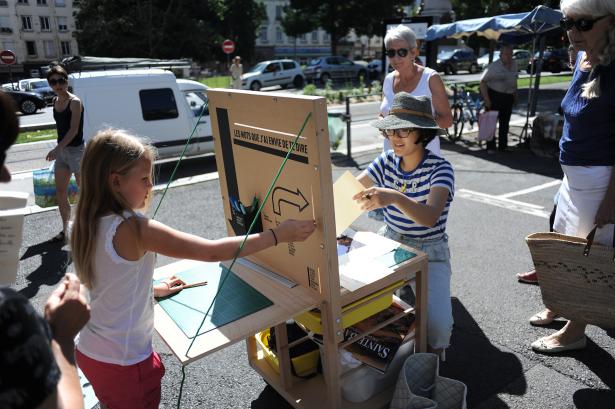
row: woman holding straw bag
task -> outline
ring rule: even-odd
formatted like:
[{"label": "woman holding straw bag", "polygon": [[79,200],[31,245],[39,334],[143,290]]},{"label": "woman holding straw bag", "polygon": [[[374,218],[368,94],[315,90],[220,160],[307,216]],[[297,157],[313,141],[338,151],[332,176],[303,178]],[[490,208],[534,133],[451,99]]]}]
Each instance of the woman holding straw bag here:
[{"label": "woman holding straw bag", "polygon": [[[562,102],[565,121],[563,133],[560,143],[560,161],[564,174],[553,229],[560,233],[585,238],[595,225],[599,226],[593,243],[611,245],[613,238],[613,224],[615,220],[615,174],[612,169],[615,164],[615,75],[615,2],[608,0],[561,0],[561,9],[564,14],[561,25],[574,49],[584,51],[578,54],[572,82]],[[561,330],[535,341],[531,346],[535,351],[549,354],[585,348],[586,344],[585,330],[587,323],[569,320]],[[547,309],[535,315],[530,321],[534,325],[549,325],[555,318],[555,313]]]}]

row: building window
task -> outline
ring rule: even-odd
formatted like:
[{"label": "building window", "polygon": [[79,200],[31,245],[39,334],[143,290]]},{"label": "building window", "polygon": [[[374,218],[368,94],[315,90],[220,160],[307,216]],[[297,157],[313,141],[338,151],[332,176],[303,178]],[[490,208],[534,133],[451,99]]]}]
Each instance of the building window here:
[{"label": "building window", "polygon": [[68,31],[67,22],[67,18],[62,16],[58,16],[57,19],[58,27],[58,31]]},{"label": "building window", "polygon": [[306,34],[302,34],[298,37],[299,39],[300,44],[307,44],[307,36]]},{"label": "building window", "polygon": [[12,33],[11,22],[9,16],[0,16],[0,33]]},{"label": "building window", "polygon": [[276,27],[276,42],[279,43],[284,43],[284,36],[283,31],[281,27]]},{"label": "building window", "polygon": [[276,20],[281,20],[283,16],[283,6],[279,5],[277,5],[276,8],[275,16]]},{"label": "building window", "polygon": [[260,30],[259,39],[261,43],[268,43],[268,27],[266,26],[261,26]]},{"label": "building window", "polygon": [[323,37],[323,41],[326,43],[330,43],[330,35],[329,33],[325,33]]},{"label": "building window", "polygon": [[139,91],[139,94],[142,111],[143,119],[147,121],[159,120],[177,118],[179,115],[172,89],[168,88],[164,88],[160,89],[151,89]]},{"label": "building window", "polygon": [[17,0],[17,4],[23,4],[27,5],[28,4],[28,0]]},{"label": "building window", "polygon": [[45,57],[48,58],[53,58],[57,57],[54,41],[50,40],[45,40],[43,43]]},{"label": "building window", "polygon": [[8,1],[6,0],[0,0],[0,7],[8,7]]},{"label": "building window", "polygon": [[41,31],[50,31],[50,22],[49,17],[45,16],[40,16],[40,21]]},{"label": "building window", "polygon": [[26,46],[27,54],[29,56],[37,56],[36,47],[36,45],[34,41],[27,41],[25,42]]},{"label": "building window", "polygon": [[46,6],[47,4],[47,0],[37,0],[37,5],[42,6]]},{"label": "building window", "polygon": [[317,44],[318,42],[318,31],[313,31],[311,34],[311,43],[313,44]]},{"label": "building window", "polygon": [[32,29],[32,25],[31,16],[23,16],[21,17],[22,23],[22,29],[25,31],[31,31]]},{"label": "building window", "polygon": [[55,6],[61,7],[65,7],[65,0],[55,0]]},{"label": "building window", "polygon": [[61,41],[61,52],[63,56],[71,55],[71,52],[70,41]]}]

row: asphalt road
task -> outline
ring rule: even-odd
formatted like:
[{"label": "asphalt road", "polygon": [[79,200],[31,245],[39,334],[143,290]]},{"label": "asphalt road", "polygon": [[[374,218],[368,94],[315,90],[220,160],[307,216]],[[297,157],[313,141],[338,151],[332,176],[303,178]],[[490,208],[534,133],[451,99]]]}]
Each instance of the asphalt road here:
[{"label": "asphalt road", "polygon": [[[562,320],[545,329],[531,327],[526,320],[542,308],[539,287],[518,284],[513,275],[532,266],[524,238],[527,234],[548,229],[547,218],[561,173],[557,160],[536,157],[521,147],[508,152],[489,155],[470,142],[455,145],[442,141],[443,154],[453,165],[456,175],[456,194],[448,222],[453,267],[452,290],[455,325],[451,347],[441,368],[442,375],[461,380],[468,385],[468,404],[470,408],[615,408],[612,390],[615,386],[615,332],[588,327],[588,349],[555,357],[534,354],[529,347],[530,342],[564,325]],[[281,408],[290,407],[248,366],[244,343],[239,343],[188,366],[181,408]],[[20,266],[16,287],[40,309],[50,292],[65,272],[73,270],[66,249],[46,241],[60,230],[59,214],[55,210],[26,216]],[[182,230],[210,238],[223,237],[225,232],[218,180],[214,180],[170,189],[156,219]],[[162,408],[175,408],[181,377],[181,367],[157,336],[154,347],[161,353],[167,372],[163,380]],[[333,154],[333,179],[346,170],[359,173],[379,151],[372,150],[353,156],[353,162],[338,154]],[[181,177],[215,170],[212,157],[190,160],[181,166]],[[354,229],[375,231],[379,224],[363,216],[353,225]],[[171,166],[164,165],[159,168],[160,179],[168,178]],[[166,265],[174,260],[159,255],[156,266]],[[152,210],[161,196],[156,193]]]}]

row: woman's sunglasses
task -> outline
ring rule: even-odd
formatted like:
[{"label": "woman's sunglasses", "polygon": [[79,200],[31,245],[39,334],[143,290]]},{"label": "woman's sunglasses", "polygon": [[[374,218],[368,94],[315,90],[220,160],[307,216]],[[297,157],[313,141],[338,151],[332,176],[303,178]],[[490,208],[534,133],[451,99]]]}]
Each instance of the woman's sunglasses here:
[{"label": "woman's sunglasses", "polygon": [[59,85],[63,85],[67,83],[67,80],[63,78],[59,78],[57,79],[49,79],[48,81],[51,86]]},{"label": "woman's sunglasses", "polygon": [[409,52],[409,50],[405,48],[401,48],[399,49],[388,49],[386,50],[386,54],[388,58],[394,58],[396,54],[400,57],[403,58],[407,56]]},{"label": "woman's sunglasses", "polygon": [[563,31],[569,31],[575,26],[578,31],[582,32],[591,31],[595,23],[604,18],[610,15],[605,15],[592,19],[578,19],[576,20],[564,17],[560,21],[560,26]]}]

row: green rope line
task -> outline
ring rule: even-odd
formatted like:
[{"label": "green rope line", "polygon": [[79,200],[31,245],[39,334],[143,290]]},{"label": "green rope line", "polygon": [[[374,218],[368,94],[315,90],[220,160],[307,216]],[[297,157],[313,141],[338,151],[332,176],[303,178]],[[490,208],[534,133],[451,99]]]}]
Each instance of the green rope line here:
[{"label": "green rope line", "polygon": [[[305,119],[303,124],[299,132],[295,138],[282,163],[270,185],[265,196],[260,205],[251,224],[234,256],[230,266],[219,285],[218,289],[199,326],[194,337],[191,342],[185,354],[186,357],[188,357],[189,352],[195,341],[213,305],[225,283],[250,234],[261,212],[281,174],[287,162],[290,155],[294,149],[298,140],[301,136],[312,114],[309,112]],[[182,378],[180,387],[180,391],[178,399],[177,408],[180,409],[181,396],[185,379],[184,367],[182,365]]]},{"label": "green rope line", "polygon": [[302,134],[307,123],[311,116],[311,112],[309,112],[305,119],[303,124],[299,132],[295,138],[282,163],[270,185],[264,198],[261,203],[249,228],[245,235],[241,244],[237,250],[225,276],[219,286],[218,290],[215,295],[203,318],[194,338],[192,340],[186,352],[186,358],[188,354],[203,324],[222,288],[226,280],[245,244],[249,235],[250,235],[255,224],[276,183],[280,176],[282,171],[285,166],[290,155],[294,149],[298,140]]},{"label": "green rope line", "polygon": [[162,195],[155,210],[153,214],[152,219],[154,219],[161,205],[163,200],[165,197],[169,187],[173,180],[176,172],[183,158],[193,136],[197,128],[199,123],[202,116],[205,111],[205,103],[203,107],[191,132],[179,158],[166,185]]}]

